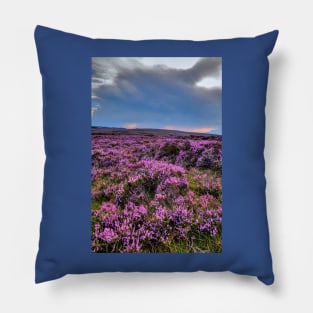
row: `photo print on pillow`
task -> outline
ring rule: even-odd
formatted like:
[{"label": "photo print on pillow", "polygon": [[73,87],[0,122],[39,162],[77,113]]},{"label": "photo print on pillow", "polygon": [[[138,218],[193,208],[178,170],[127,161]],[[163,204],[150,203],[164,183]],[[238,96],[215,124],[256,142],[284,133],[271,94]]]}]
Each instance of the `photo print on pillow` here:
[{"label": "photo print on pillow", "polygon": [[97,253],[218,253],[222,251],[222,58],[218,57],[92,57],[91,62],[91,163],[91,251]]}]

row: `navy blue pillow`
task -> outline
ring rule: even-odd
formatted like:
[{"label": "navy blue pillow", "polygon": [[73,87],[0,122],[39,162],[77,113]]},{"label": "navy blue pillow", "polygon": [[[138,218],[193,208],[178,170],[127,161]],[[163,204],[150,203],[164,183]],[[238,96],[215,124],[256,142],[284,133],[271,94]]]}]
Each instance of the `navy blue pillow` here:
[{"label": "navy blue pillow", "polygon": [[44,186],[39,247],[36,263],[35,282],[39,283],[59,278],[67,274],[116,271],[166,272],[225,271],[255,276],[268,286],[274,282],[266,212],[264,167],[265,109],[269,66],[268,56],[272,51],[278,35],[276,30],[256,37],[201,41],[181,40],[141,40],[93,39],[37,25],[35,36],[43,90],[43,126],[46,158],[44,172]]}]

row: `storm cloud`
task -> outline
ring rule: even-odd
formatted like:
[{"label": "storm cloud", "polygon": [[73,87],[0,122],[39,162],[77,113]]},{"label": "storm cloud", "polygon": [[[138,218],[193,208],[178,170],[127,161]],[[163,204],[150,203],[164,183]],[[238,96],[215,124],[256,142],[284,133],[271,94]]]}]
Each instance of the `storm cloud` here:
[{"label": "storm cloud", "polygon": [[100,58],[92,58],[92,126],[125,127],[130,125],[139,128],[162,128],[182,130],[210,132],[221,134],[222,88],[222,58],[114,58],[102,57]]}]

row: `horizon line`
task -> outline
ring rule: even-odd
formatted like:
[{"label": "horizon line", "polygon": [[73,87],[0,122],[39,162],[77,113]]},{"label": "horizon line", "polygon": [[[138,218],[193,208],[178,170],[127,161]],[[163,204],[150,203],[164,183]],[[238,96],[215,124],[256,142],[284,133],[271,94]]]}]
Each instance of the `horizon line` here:
[{"label": "horizon line", "polygon": [[170,131],[168,132],[175,131],[189,133],[201,134],[218,135],[222,136],[222,133],[206,132],[196,132],[185,130],[173,129],[157,128],[141,127],[131,128],[114,126],[108,127],[110,126],[91,125],[91,127],[102,128],[112,128],[130,130],[135,130],[146,129],[153,130]]}]

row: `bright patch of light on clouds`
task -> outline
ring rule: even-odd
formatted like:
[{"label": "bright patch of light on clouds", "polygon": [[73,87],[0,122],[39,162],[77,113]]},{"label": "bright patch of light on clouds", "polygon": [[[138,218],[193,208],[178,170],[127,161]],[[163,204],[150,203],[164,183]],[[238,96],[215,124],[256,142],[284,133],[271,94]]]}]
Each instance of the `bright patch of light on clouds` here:
[{"label": "bright patch of light on clouds", "polygon": [[222,86],[222,82],[220,78],[210,77],[206,77],[196,83],[196,86],[203,87],[207,88],[220,87]]},{"label": "bright patch of light on clouds", "polygon": [[181,69],[187,69],[193,67],[200,58],[198,57],[149,57],[145,57],[143,58],[137,58],[141,63],[147,66],[151,66],[162,65],[170,68]]}]

